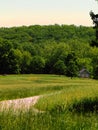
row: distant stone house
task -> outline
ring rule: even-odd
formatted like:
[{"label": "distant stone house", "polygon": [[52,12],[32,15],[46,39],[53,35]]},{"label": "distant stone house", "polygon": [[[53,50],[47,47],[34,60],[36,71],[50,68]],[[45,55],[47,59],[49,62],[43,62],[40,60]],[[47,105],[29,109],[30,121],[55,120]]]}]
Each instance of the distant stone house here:
[{"label": "distant stone house", "polygon": [[84,78],[89,78],[90,76],[90,74],[88,70],[84,68],[83,69],[79,71],[79,77]]}]

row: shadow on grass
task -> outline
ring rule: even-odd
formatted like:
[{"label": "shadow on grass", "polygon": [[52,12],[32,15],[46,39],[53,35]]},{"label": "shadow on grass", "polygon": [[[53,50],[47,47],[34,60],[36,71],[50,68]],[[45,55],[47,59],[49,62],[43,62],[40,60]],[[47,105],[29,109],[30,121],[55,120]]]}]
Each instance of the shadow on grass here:
[{"label": "shadow on grass", "polygon": [[68,109],[70,110],[68,111],[79,113],[90,113],[88,112],[93,113],[97,113],[98,115],[98,97],[94,97],[96,98],[86,98],[82,99],[79,101],[74,102]]}]

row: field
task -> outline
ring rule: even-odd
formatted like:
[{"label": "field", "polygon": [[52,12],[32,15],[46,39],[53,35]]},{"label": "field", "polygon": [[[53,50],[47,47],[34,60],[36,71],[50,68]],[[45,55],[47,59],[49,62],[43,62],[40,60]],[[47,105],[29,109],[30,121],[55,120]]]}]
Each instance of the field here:
[{"label": "field", "polygon": [[[0,76],[0,101],[4,101],[5,100],[22,98],[41,95],[41,97],[35,105],[30,107],[29,110],[25,111],[22,110],[17,113],[12,109],[5,109],[4,111],[0,112],[0,130],[98,130],[98,82],[97,80],[89,79],[69,78],[64,76],[50,75],[34,75],[30,74],[32,75],[12,75]],[[32,109],[34,108],[38,110],[37,112],[36,112]]]}]

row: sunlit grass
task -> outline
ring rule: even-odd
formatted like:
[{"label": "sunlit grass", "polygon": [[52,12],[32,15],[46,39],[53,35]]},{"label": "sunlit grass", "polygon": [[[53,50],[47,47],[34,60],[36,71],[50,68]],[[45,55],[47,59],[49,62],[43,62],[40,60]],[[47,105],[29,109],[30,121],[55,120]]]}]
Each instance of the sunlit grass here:
[{"label": "sunlit grass", "polygon": [[[11,75],[7,76],[0,76],[0,100],[9,99],[13,99],[17,98],[28,97],[32,96],[37,95],[48,93],[52,92],[50,91],[55,91],[59,90],[57,86],[61,83],[57,82],[59,83],[56,83],[57,78],[60,78],[58,77],[53,75],[49,76],[51,75],[44,75],[46,76],[42,75]],[[62,89],[62,88],[63,87],[59,88]],[[61,87],[63,84],[62,82],[62,84]]]},{"label": "sunlit grass", "polygon": [[44,95],[43,98],[40,99],[36,105],[36,107],[42,110],[49,110],[53,108],[57,105],[59,104],[63,105],[62,104],[66,107],[67,107],[75,102],[85,98],[91,98],[98,97],[98,88],[97,81],[93,81],[92,80],[93,84],[91,83],[83,84],[83,80],[81,84],[81,80],[80,79],[80,84],[75,83],[75,85],[72,84],[68,85],[65,84],[65,88],[63,85],[63,89],[59,91],[51,93],[51,94]]},{"label": "sunlit grass", "polygon": [[[98,105],[98,81],[90,79],[68,78],[64,76],[50,75],[34,75],[30,74],[32,75],[14,75],[0,76],[0,100],[13,99],[27,97],[29,97],[37,95],[42,95],[35,106],[31,106],[27,111],[19,110],[21,111],[16,112],[11,108],[7,110],[6,108],[4,111],[0,112],[0,130],[53,130],[98,130],[98,109],[97,111]],[[33,107],[39,111],[36,112],[34,111]],[[39,112],[40,109],[43,112]]]}]

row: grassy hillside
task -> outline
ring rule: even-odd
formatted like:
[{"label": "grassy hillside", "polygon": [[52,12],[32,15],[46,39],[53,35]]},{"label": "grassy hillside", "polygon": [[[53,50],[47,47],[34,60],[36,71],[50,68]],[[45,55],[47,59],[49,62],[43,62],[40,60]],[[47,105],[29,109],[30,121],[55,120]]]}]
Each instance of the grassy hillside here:
[{"label": "grassy hillside", "polygon": [[42,113],[34,113],[32,107],[27,111],[25,113],[22,111],[17,114],[12,110],[11,109],[7,111],[1,112],[0,113],[0,129],[3,130],[56,130],[98,130],[98,81],[90,79],[68,78],[64,76],[50,75],[11,75],[7,76],[0,76],[0,100],[11,99],[26,97],[28,97],[36,95],[43,95],[43,96],[34,107],[38,109],[39,110],[45,111]]}]

